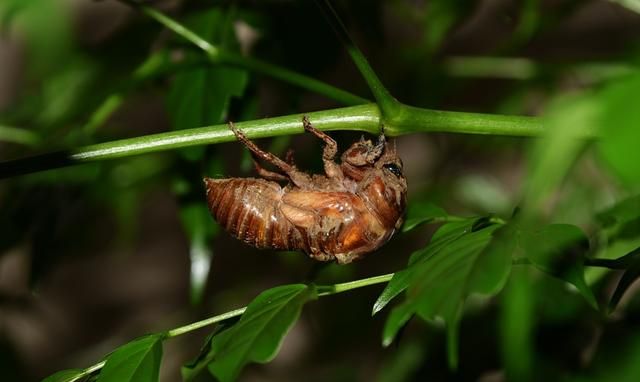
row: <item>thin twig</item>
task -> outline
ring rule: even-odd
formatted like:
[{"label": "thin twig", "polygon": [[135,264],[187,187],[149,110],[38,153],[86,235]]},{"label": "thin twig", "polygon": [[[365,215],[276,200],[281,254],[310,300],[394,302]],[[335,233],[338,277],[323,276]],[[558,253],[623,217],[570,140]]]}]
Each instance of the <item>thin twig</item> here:
[{"label": "thin twig", "polygon": [[[318,292],[318,297],[323,297],[339,293],[372,285],[388,282],[393,276],[393,274],[386,274],[348,282],[322,286],[317,287]],[[199,321],[182,326],[165,332],[163,339],[173,338],[238,316],[241,316],[246,310],[247,306],[237,309]],[[75,382],[102,369],[107,362],[103,360],[83,370],[67,382]]]}]

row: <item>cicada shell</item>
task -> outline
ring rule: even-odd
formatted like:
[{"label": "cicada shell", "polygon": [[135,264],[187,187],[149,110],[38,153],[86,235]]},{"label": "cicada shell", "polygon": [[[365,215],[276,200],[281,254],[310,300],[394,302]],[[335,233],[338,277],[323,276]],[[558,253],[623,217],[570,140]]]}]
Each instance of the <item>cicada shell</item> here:
[{"label": "cicada shell", "polygon": [[[401,225],[406,203],[407,184],[402,169],[402,163],[394,147],[388,144],[383,134],[376,142],[362,139],[354,144],[342,154],[340,165],[334,161],[337,151],[337,144],[331,137],[313,127],[305,116],[303,123],[306,130],[325,142],[323,157],[325,174],[311,176],[298,170],[290,160],[284,161],[272,154],[261,150],[230,122],[229,126],[239,140],[252,152],[259,178],[204,179],[209,209],[215,220],[233,236],[254,247],[304,251],[312,258],[322,261],[334,260],[342,264],[351,262],[377,249],[385,243]],[[265,160],[275,166],[280,172],[267,171],[258,164],[257,159]]]}]

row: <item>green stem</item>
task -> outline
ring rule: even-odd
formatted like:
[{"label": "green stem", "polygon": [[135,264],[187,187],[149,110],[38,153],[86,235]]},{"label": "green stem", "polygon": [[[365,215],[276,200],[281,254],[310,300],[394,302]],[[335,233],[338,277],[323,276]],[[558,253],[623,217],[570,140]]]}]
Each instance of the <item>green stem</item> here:
[{"label": "green stem", "polygon": [[489,135],[520,136],[540,136],[543,131],[542,119],[536,117],[503,115],[446,111],[435,110],[403,105],[396,116],[390,123],[385,124],[385,134],[393,136],[421,132],[440,132]]},{"label": "green stem", "polygon": [[616,270],[626,269],[628,265],[623,262],[619,261],[619,259],[613,259],[591,258],[586,258],[583,265],[587,266],[605,268]]},{"label": "green stem", "polygon": [[69,379],[64,379],[64,382],[76,382],[81,380],[102,369],[106,363],[107,362],[103,360],[103,361],[97,363],[83,370]]},{"label": "green stem", "polygon": [[595,258],[586,258],[584,264],[586,266],[599,267],[612,269],[619,270],[625,270],[631,266],[637,259],[640,254],[640,247],[635,249],[629,253],[621,257],[615,259]]},{"label": "green stem", "polygon": [[377,76],[375,72],[369,64],[365,57],[354,44],[347,49],[358,69],[365,79],[375,98],[380,107],[385,118],[385,125],[387,124],[386,120],[393,120],[398,113],[401,106],[398,100],[392,96]]},{"label": "green stem", "polygon": [[246,311],[246,307],[241,308],[218,315],[196,322],[180,327],[170,330],[166,332],[166,338],[170,338],[174,337],[197,330],[204,327],[209,326],[222,321],[235,317],[240,316]]},{"label": "green stem", "polygon": [[327,286],[318,286],[318,297],[321,297],[340,293],[354,289],[376,284],[383,283],[390,281],[393,276],[393,272],[389,274],[386,274],[363,279],[343,283],[335,284]]},{"label": "green stem", "polygon": [[266,75],[279,80],[322,95],[348,106],[365,104],[371,102],[369,99],[358,96],[346,91],[310,77],[299,73],[264,61],[230,52],[225,51],[221,51],[219,55],[219,62],[225,64],[232,65]]},{"label": "green stem", "polygon": [[[190,129],[180,130],[101,143],[78,148],[65,152],[59,152],[0,163],[0,178],[8,177],[75,164],[104,160],[175,149],[198,145],[212,144],[231,141],[236,138],[225,124]],[[390,136],[396,136],[419,132],[446,132],[522,136],[533,136],[540,135],[543,129],[541,121],[537,118],[529,117],[451,112],[422,109],[403,105],[403,111],[396,124],[385,125],[385,133]],[[327,110],[307,114],[316,127],[322,130],[345,130],[362,131],[377,134],[381,122],[379,108],[374,104]],[[301,122],[302,114],[284,116],[237,123],[238,128],[244,130],[249,138],[260,138],[304,133]]]},{"label": "green stem", "polygon": [[210,56],[215,57],[219,52],[218,48],[213,45],[200,36],[183,25],[155,9],[151,7],[133,0],[119,0],[131,6],[140,10],[141,12],[157,21],[178,35],[197,46]]},{"label": "green stem", "polygon": [[[199,145],[222,143],[235,140],[235,136],[225,123],[211,126],[167,132],[103,143],[88,146],[74,150],[70,156],[71,160],[82,162],[109,159]],[[307,114],[317,128],[323,130],[337,130],[345,127],[349,130],[365,131],[376,134],[379,116],[377,107],[373,104],[321,111]],[[284,116],[236,123],[237,127],[245,132],[249,138],[260,138],[303,133],[302,119],[303,113]]]},{"label": "green stem", "polygon": [[[0,179],[50,169],[76,164],[105,160],[200,145],[214,144],[236,140],[226,125],[215,125],[198,128],[179,130],[107,142],[81,147],[63,152],[58,152],[8,161],[0,163]],[[396,122],[385,125],[385,135],[396,136],[421,132],[448,132],[474,134],[486,134],[516,136],[536,136],[542,133],[543,127],[540,119],[532,117],[453,112],[431,110],[402,105],[400,117]],[[307,115],[317,128],[324,131],[341,130],[362,131],[377,135],[381,121],[380,112],[376,104],[363,105],[308,113]],[[249,138],[260,138],[304,133],[301,121],[303,113],[236,123],[239,129],[244,130]]]},{"label": "green stem", "polygon": [[218,64],[227,64],[254,71],[320,94],[346,105],[357,105],[370,102],[369,100],[294,71],[253,58],[247,57],[225,50],[210,43],[200,36],[180,23],[155,9],[149,6],[130,0],[120,0],[138,9],[144,14],[148,16],[201,49],[206,55],[210,62]]},{"label": "green stem", "polygon": [[[330,285],[320,286],[317,287],[318,292],[318,297],[322,297],[336,294],[351,290],[382,283],[390,281],[394,274],[384,274],[354,281]],[[246,310],[247,306],[237,309],[196,322],[170,330],[165,333],[164,339],[167,339],[182,335],[229,319],[234,317],[241,316]],[[106,362],[104,360],[85,369],[68,382],[72,382],[77,381],[84,377],[96,372],[103,368]]]},{"label": "green stem", "polygon": [[337,13],[332,6],[329,0],[316,0],[316,3],[323,12],[328,22],[329,22],[347,50],[357,68],[363,76],[381,109],[385,126],[389,120],[393,120],[399,112],[402,105],[390,94],[368,62],[366,58],[351,38]]}]

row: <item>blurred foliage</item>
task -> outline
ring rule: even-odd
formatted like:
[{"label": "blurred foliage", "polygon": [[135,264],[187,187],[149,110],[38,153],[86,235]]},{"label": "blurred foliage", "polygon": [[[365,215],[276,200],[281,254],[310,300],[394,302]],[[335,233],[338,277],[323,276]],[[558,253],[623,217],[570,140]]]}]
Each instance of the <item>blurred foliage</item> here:
[{"label": "blurred foliage", "polygon": [[635,106],[633,100],[640,90],[640,74],[635,74],[613,84],[603,91],[600,97],[602,105],[602,114],[599,123],[599,130],[602,134],[602,138],[599,143],[599,151],[603,158],[611,167],[620,180],[632,187],[636,186],[640,177],[640,163],[634,160],[630,160],[637,152],[637,144],[640,140],[640,133],[637,128],[640,118],[640,112]]},{"label": "blurred foliage", "polygon": [[[167,107],[173,129],[177,130],[217,124],[226,121],[231,99],[242,96],[247,86],[248,74],[246,70],[232,67],[216,66],[204,68],[196,67],[176,73],[167,96]],[[210,229],[208,208],[201,201],[203,192],[188,186],[181,190],[177,190],[182,201],[181,210],[182,221],[190,239],[191,281],[191,302],[197,304],[201,303],[212,260],[211,240],[218,231]],[[228,51],[237,50],[239,46],[234,37],[232,21],[237,17],[235,9],[212,8],[195,14],[184,22],[186,26],[211,43]],[[194,162],[210,162],[209,167],[217,167],[220,174],[221,159],[216,152],[206,152],[205,147],[194,147],[179,151],[184,160],[180,165],[188,166]],[[202,174],[198,172],[185,176],[178,175],[174,181],[188,185],[198,184]],[[184,54],[199,56],[191,51]]]},{"label": "blurred foliage", "polygon": [[[398,142],[411,188],[405,224],[386,246],[362,262],[345,266],[311,264],[299,254],[260,252],[235,244],[211,219],[203,198],[202,177],[245,176],[251,170],[251,157],[236,145],[198,146],[167,154],[125,158],[33,174],[0,181],[0,323],[0,379],[60,381],[150,381],[175,379],[232,381],[238,379],[419,381],[424,380],[565,380],[569,381],[638,380],[640,298],[637,293],[640,264],[640,126],[638,54],[639,2],[630,0],[574,1],[369,1],[335,1],[351,33],[391,92],[405,103],[439,109],[539,115],[545,123],[545,135],[530,139],[444,134],[414,135]],[[114,139],[335,107],[335,102],[238,65],[206,62],[204,54],[154,21],[116,1],[84,2],[37,0],[0,1],[0,46],[18,46],[18,65],[0,65],[19,86],[0,85],[10,98],[0,110],[0,159],[4,160]],[[311,1],[146,1],[217,47],[241,57],[257,58],[363,95],[365,83]],[[127,269],[150,266],[135,275],[150,288],[158,287],[154,272],[164,266],[187,285],[179,303],[159,304],[134,317],[151,317],[151,322],[132,319],[128,313],[142,311],[148,296],[132,302],[100,300],[101,278],[111,279],[106,290],[132,286],[129,274],[110,269],[123,262]],[[168,328],[245,304],[248,308],[239,320],[226,320],[187,346],[162,355]],[[279,137],[259,144],[280,156],[294,146],[299,167],[321,169],[320,151],[308,137]],[[184,268],[156,259],[165,243]],[[327,295],[388,281],[383,291],[355,291],[343,296]],[[125,331],[98,324],[127,319],[134,324]],[[334,132],[341,147],[358,138],[350,132]],[[17,323],[54,322],[44,333]],[[24,345],[27,338],[51,337],[48,346]],[[62,322],[72,327],[72,339],[56,337]],[[11,268],[16,252],[25,259],[24,271]],[[83,366],[104,356],[96,368],[57,370]],[[136,264],[148,251],[154,258],[152,263]],[[76,328],[78,317],[96,328]],[[376,274],[387,274],[379,279],[359,279]],[[60,293],[60,279],[71,283]],[[81,16],[93,10],[101,17]],[[55,300],[57,291],[69,300]]]}]

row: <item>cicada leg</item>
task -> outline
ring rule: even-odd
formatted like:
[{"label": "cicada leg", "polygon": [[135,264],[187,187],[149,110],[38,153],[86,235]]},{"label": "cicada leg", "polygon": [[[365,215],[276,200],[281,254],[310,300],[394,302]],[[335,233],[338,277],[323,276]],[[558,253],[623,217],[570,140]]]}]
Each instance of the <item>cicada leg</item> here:
[{"label": "cicada leg", "polygon": [[341,168],[334,160],[337,153],[337,143],[330,136],[314,127],[310,122],[307,116],[303,116],[302,122],[303,122],[304,129],[323,141],[325,144],[323,151],[323,161],[326,175],[330,178],[337,178],[341,179],[343,175]]},{"label": "cicada leg", "polygon": [[[270,163],[280,170],[298,187],[304,187],[305,185],[310,183],[310,177],[306,174],[296,169],[295,165],[287,163],[271,153],[262,150],[246,136],[243,132],[236,128],[232,122],[229,122],[229,127],[237,138],[245,147],[251,151],[254,156],[267,162]],[[279,175],[275,173],[264,170],[269,173]]]},{"label": "cicada leg", "polygon": [[259,176],[263,178],[268,180],[279,181],[286,181],[290,179],[286,176],[276,172],[270,171],[262,167],[258,161],[256,156],[252,152],[252,157],[255,169]]}]

